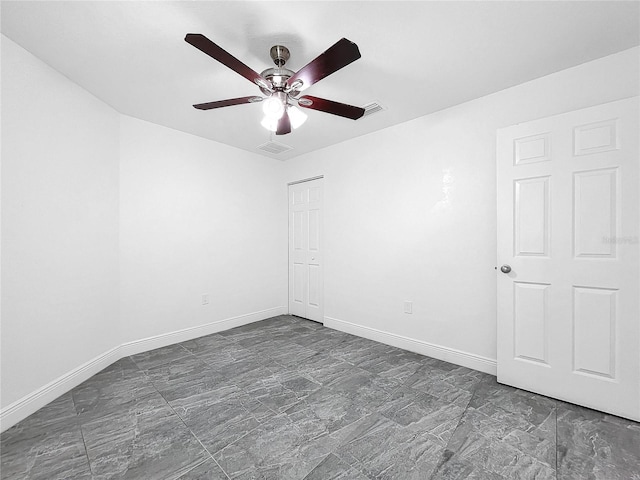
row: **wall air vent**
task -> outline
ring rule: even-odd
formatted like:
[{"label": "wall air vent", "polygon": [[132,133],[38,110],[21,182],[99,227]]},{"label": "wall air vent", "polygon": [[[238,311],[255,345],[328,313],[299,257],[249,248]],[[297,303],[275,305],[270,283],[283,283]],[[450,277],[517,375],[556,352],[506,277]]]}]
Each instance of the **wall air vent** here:
[{"label": "wall air vent", "polygon": [[385,109],[384,107],[379,104],[375,102],[361,106],[365,109],[364,116],[368,116],[381,111]]},{"label": "wall air vent", "polygon": [[274,141],[270,141],[265,143],[258,146],[257,149],[272,154],[279,154],[291,150],[293,147],[280,143]]}]

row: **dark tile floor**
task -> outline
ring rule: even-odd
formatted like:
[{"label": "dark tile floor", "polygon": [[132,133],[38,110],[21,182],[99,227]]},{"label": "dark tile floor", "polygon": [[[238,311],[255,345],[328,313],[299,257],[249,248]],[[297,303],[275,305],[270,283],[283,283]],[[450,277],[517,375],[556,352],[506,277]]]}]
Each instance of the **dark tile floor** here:
[{"label": "dark tile floor", "polygon": [[1,435],[1,479],[171,479],[194,480],[249,479],[364,480],[368,479],[433,480],[573,479],[640,480],[640,424],[497,384],[494,377],[482,373],[325,328],[318,324],[287,315],[122,359]]}]

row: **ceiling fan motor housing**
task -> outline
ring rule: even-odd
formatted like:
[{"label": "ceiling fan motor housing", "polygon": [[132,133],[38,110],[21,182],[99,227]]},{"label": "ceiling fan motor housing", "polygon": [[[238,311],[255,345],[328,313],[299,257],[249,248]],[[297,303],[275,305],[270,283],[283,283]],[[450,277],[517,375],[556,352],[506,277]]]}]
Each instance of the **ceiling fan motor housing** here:
[{"label": "ceiling fan motor housing", "polygon": [[[285,63],[290,57],[290,51],[285,47],[280,45],[276,45],[270,48],[270,55],[277,67],[264,70],[260,75],[271,83],[273,87],[276,91],[283,91],[287,86],[287,81],[296,73],[284,67]],[[267,95],[272,94],[269,90],[261,87],[262,92]],[[299,92],[288,91],[290,94],[294,95]]]},{"label": "ceiling fan motor housing", "polygon": [[290,51],[285,47],[280,45],[276,45],[270,48],[270,55],[274,62],[278,67],[282,67],[287,61],[290,57]]},{"label": "ceiling fan motor housing", "polygon": [[271,82],[276,90],[281,90],[285,88],[287,80],[296,73],[286,68],[277,67],[275,68],[270,68],[263,71],[260,75],[264,78]]}]

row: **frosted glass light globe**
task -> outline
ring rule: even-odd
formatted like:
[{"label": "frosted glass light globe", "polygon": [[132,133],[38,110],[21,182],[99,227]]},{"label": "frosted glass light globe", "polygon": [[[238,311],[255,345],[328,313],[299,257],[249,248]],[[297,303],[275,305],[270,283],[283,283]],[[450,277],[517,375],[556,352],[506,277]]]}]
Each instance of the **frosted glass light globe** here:
[{"label": "frosted glass light globe", "polygon": [[307,115],[298,108],[292,105],[288,106],[288,112],[290,119],[291,125],[293,129],[296,129],[302,125],[307,119]]},{"label": "frosted glass light globe", "polygon": [[281,118],[285,110],[285,106],[282,101],[278,96],[273,95],[268,98],[262,102],[263,104],[263,111],[266,116],[271,119],[277,120]]}]

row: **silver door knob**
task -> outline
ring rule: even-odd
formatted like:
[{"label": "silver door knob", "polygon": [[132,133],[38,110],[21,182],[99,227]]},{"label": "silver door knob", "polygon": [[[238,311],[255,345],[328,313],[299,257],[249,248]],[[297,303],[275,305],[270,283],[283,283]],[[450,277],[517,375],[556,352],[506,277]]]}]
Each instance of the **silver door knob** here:
[{"label": "silver door knob", "polygon": [[500,267],[501,272],[507,274],[511,272],[511,267],[509,265],[505,264]]}]

